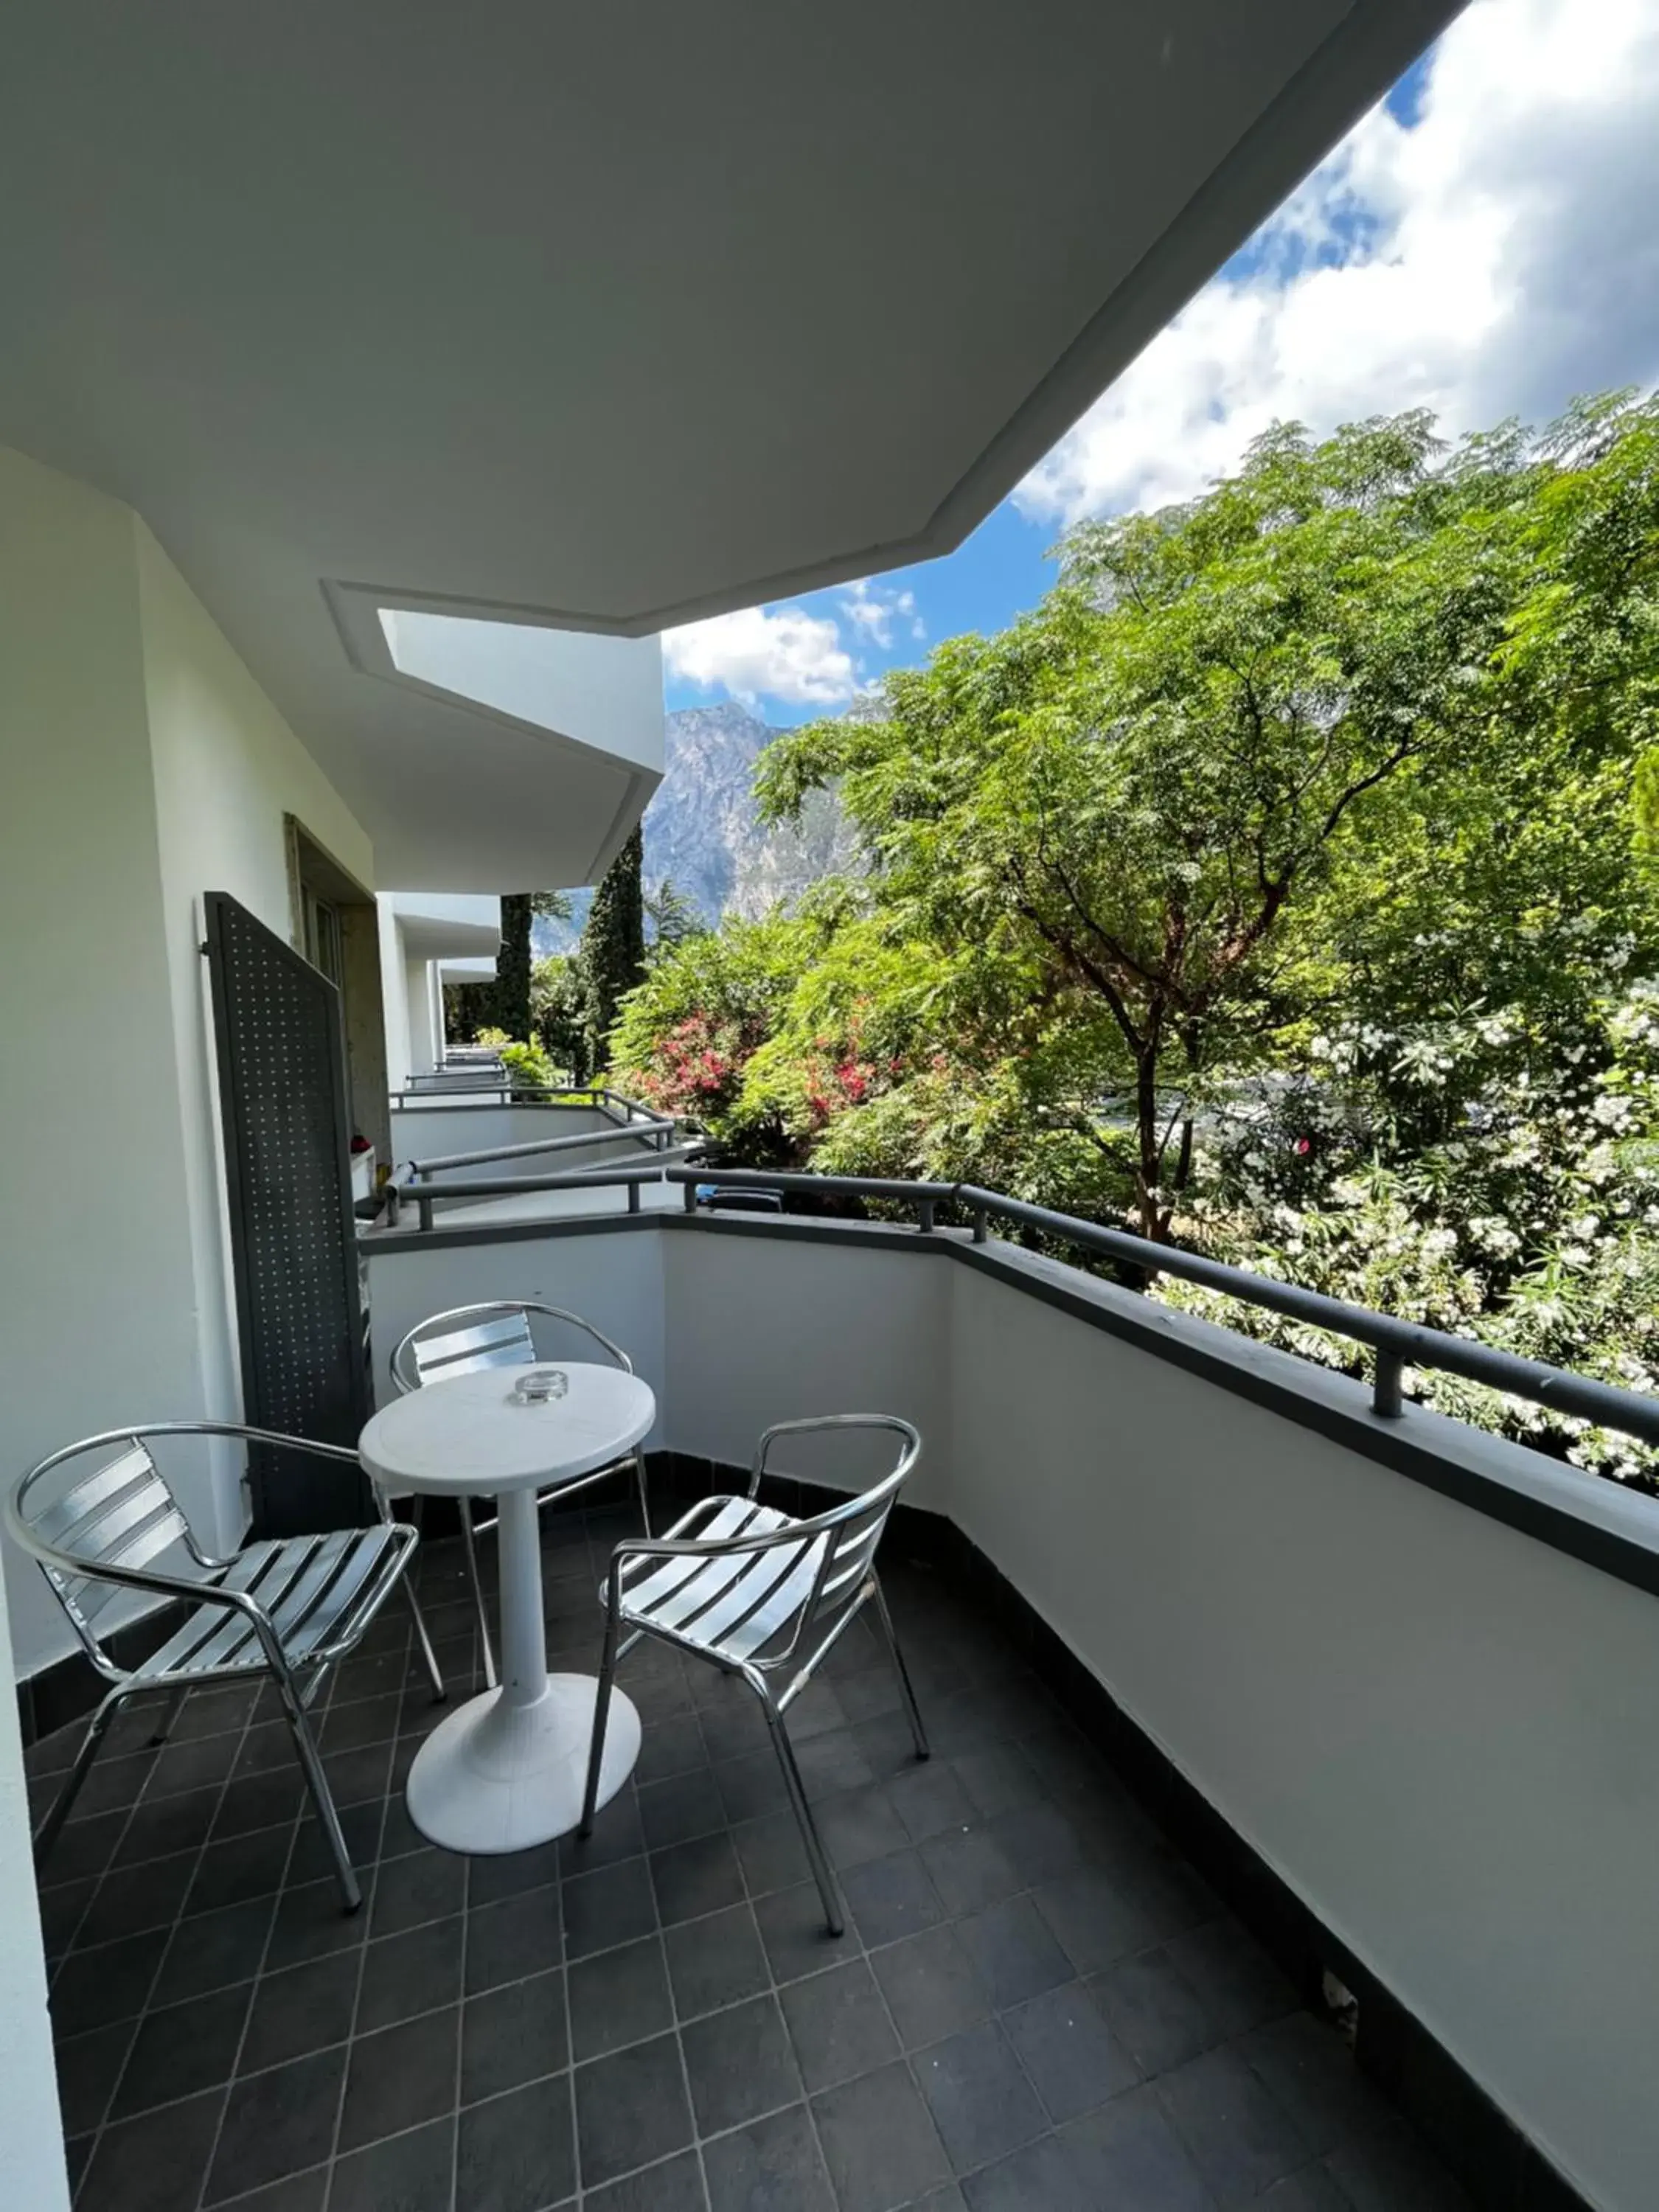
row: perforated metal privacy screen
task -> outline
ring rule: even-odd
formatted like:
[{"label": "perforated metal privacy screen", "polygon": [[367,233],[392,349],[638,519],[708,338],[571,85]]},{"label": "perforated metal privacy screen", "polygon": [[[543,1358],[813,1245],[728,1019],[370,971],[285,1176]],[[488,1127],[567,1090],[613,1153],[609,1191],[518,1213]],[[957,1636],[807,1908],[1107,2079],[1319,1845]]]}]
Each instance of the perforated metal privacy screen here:
[{"label": "perforated metal privacy screen", "polygon": [[[251,1425],[354,1445],[369,1410],[351,1194],[343,1050],[338,997],[335,986],[227,893],[207,893],[205,907],[246,1421]],[[368,1517],[363,1480],[351,1468],[264,1448],[249,1454],[254,1534],[271,1535],[350,1525]]]}]

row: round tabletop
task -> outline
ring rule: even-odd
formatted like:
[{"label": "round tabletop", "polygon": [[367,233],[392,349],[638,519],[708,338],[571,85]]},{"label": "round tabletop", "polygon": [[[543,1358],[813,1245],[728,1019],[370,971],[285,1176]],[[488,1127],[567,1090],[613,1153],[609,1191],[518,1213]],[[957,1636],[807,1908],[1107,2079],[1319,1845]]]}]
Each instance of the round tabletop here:
[{"label": "round tabletop", "polygon": [[654,1395],[645,1382],[618,1367],[560,1361],[569,1383],[564,1397],[527,1405],[512,1397],[524,1368],[496,1367],[437,1380],[390,1402],[374,1415],[359,1437],[359,1455],[368,1474],[388,1490],[457,1495],[490,1495],[576,1477],[599,1469],[642,1440],[655,1420]]}]

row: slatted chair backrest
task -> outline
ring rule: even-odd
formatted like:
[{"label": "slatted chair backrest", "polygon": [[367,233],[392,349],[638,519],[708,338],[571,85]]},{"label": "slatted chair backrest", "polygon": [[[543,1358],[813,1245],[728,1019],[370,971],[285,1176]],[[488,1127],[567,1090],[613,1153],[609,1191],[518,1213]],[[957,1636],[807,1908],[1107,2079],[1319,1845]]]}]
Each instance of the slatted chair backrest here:
[{"label": "slatted chair backrest", "polygon": [[795,1534],[809,1543],[808,1556],[816,1559],[817,1573],[793,1624],[780,1623],[764,1663],[776,1665],[793,1655],[809,1630],[829,1630],[864,1591],[890,1511],[921,1454],[921,1435],[911,1425],[894,1415],[824,1416],[778,1425],[763,1437],[751,1483],[751,1496],[766,1469],[771,1444],[777,1437],[825,1430],[853,1434],[887,1431],[902,1439],[898,1461],[892,1469],[855,1499],[798,1524]]},{"label": "slatted chair backrest", "polygon": [[584,1317],[570,1310],[532,1302],[498,1302],[456,1309],[428,1317],[407,1334],[393,1352],[390,1368],[395,1385],[403,1394],[449,1376],[493,1368],[535,1364],[539,1356],[532,1329],[531,1316],[568,1326],[586,1337],[615,1364],[631,1374],[633,1365],[626,1352]]},{"label": "slatted chair backrest", "polygon": [[29,1533],[50,1548],[86,1563],[89,1574],[82,1577],[46,1559],[39,1560],[43,1571],[84,1641],[97,1648],[96,1622],[121,1586],[95,1577],[98,1568],[142,1570],[176,1545],[190,1543],[190,1526],[147,1447],[134,1436],[109,1456],[107,1447],[89,1468],[70,1458],[59,1462],[45,1478],[20,1499],[17,1510]]}]

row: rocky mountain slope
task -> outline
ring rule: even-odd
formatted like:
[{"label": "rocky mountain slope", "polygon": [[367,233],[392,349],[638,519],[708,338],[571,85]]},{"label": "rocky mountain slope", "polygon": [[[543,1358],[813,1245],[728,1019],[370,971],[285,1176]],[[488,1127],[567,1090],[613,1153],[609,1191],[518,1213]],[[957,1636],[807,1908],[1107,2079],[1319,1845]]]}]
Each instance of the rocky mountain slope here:
[{"label": "rocky mountain slope", "polygon": [[[647,890],[669,878],[711,923],[726,910],[753,918],[781,900],[793,899],[826,873],[853,872],[860,865],[854,842],[833,795],[813,794],[799,828],[763,829],[757,818],[751,786],[755,760],[778,732],[735,702],[672,712],[665,717],[665,775],[644,817],[644,871]],[[539,921],[534,926],[537,954],[568,950],[579,932],[591,895],[583,891],[574,896],[574,921],[566,926]]]}]

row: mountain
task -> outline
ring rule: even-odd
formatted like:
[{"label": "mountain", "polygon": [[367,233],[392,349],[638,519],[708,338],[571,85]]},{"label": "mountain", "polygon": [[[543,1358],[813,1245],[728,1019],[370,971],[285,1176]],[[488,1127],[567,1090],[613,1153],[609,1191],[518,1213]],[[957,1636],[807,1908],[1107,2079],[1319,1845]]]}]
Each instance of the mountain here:
[{"label": "mountain", "polygon": [[[861,866],[854,839],[833,793],[818,793],[809,797],[799,827],[763,828],[757,817],[751,781],[757,756],[780,732],[734,702],[672,712],[665,716],[665,775],[644,817],[644,873],[647,890],[669,878],[711,923],[728,910],[752,919],[781,900],[793,900],[825,874],[855,872]],[[574,921],[563,925],[538,921],[533,928],[536,954],[568,951],[580,932],[592,894],[573,893]]]}]

